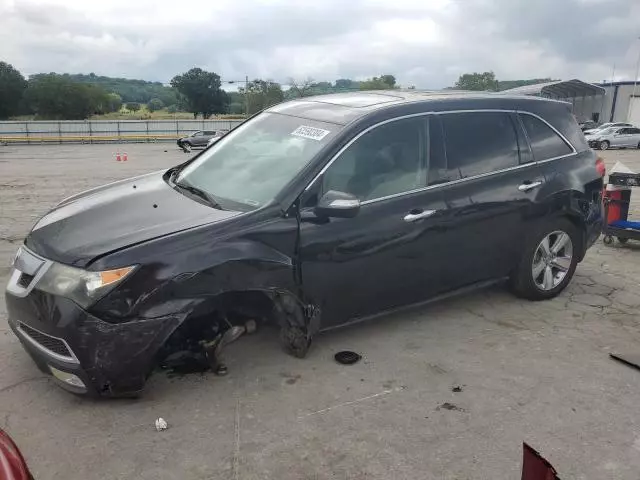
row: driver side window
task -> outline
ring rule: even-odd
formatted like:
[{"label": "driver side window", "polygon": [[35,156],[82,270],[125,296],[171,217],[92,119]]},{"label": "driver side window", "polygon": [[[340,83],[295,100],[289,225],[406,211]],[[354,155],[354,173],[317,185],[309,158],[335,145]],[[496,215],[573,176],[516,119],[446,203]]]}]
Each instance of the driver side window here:
[{"label": "driver side window", "polygon": [[414,190],[426,186],[425,157],[425,117],[419,117],[389,122],[366,133],[347,148],[331,165],[324,173],[322,183],[322,193],[332,190],[353,194],[362,202]]}]

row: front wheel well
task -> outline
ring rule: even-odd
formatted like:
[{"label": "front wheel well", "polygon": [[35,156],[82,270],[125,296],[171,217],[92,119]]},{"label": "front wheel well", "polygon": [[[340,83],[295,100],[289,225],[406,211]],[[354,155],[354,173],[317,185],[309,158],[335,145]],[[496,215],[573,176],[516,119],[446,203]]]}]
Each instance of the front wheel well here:
[{"label": "front wheel well", "polygon": [[157,357],[157,363],[160,363],[170,355],[182,351],[200,351],[202,342],[209,342],[232,326],[243,325],[249,320],[254,320],[258,326],[268,324],[275,323],[275,305],[272,295],[268,292],[256,290],[257,291],[238,291],[226,292],[201,302],[194,307],[175,330],[171,333],[158,352]]}]

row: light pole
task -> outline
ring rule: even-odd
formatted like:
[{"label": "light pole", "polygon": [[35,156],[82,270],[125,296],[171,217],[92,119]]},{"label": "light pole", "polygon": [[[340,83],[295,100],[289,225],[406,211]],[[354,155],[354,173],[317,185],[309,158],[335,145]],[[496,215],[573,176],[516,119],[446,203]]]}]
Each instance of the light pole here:
[{"label": "light pole", "polygon": [[235,80],[221,81],[221,83],[226,83],[230,84],[243,83],[244,81],[245,87],[245,113],[248,117],[249,112],[248,91],[248,75],[246,75],[244,80]]},{"label": "light pole", "polygon": [[[627,122],[630,123],[631,119],[632,109],[635,97],[637,84],[638,76],[640,72],[640,48],[638,48],[638,55],[636,63],[635,71],[633,88],[632,90],[632,94],[630,98],[629,103],[627,115]],[[637,38],[640,40],[640,37]]]}]

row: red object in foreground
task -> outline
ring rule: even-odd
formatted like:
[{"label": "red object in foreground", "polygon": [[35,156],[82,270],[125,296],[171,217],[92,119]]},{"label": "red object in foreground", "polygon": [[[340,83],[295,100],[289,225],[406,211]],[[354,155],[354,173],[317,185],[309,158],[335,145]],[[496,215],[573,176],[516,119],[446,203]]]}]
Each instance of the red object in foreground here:
[{"label": "red object in foreground", "polygon": [[523,443],[523,459],[522,480],[560,480],[554,467],[536,451],[531,447],[525,443]]},{"label": "red object in foreground", "polygon": [[29,471],[25,461],[19,449],[7,433],[0,429],[0,480],[32,480],[33,478]]}]

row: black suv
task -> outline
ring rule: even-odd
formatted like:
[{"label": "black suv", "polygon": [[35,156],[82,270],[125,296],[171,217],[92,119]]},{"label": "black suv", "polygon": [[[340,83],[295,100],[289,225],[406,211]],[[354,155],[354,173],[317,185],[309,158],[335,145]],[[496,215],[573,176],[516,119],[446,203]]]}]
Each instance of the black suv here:
[{"label": "black suv", "polygon": [[52,373],[61,385],[74,392],[107,395],[131,394],[139,391],[155,365],[182,350],[217,347],[226,334],[250,320],[278,325],[285,348],[294,355],[305,356],[314,335],[320,330],[507,279],[515,294],[537,301],[556,296],[567,286],[579,261],[601,233],[604,164],[587,145],[567,103],[535,98],[494,94],[373,92],[322,96],[276,105],[240,125],[211,147],[178,167],[107,185],[64,200],[37,223],[18,252],[6,295],[10,325],[41,369]]}]

